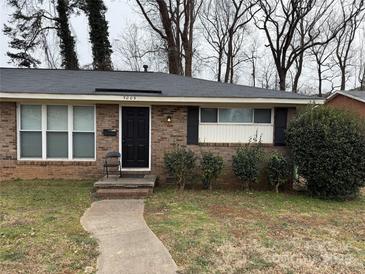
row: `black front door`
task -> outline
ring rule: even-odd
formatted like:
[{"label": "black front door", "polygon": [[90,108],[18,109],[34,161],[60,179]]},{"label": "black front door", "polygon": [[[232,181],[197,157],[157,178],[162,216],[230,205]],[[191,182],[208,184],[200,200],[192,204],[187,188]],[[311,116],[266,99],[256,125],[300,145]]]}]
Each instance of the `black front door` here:
[{"label": "black front door", "polygon": [[122,168],[149,168],[149,108],[145,107],[122,107]]},{"label": "black front door", "polygon": [[284,146],[285,144],[285,132],[287,128],[287,122],[288,108],[275,108],[274,127],[274,145],[279,146]]}]

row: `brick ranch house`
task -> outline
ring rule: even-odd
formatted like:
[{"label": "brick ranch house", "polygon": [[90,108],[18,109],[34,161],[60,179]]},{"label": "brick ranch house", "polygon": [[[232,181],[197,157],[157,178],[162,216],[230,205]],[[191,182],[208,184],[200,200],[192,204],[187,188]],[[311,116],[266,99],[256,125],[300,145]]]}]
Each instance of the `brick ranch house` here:
[{"label": "brick ranch house", "polygon": [[360,116],[360,117],[365,118],[365,91],[337,91],[329,96],[326,101],[326,104],[337,108],[347,110],[355,113]]},{"label": "brick ranch house", "polygon": [[300,107],[312,103],[323,104],[322,99],[292,93],[216,82],[154,72],[115,72],[0,68],[0,180],[21,179],[50,179],[54,178],[75,179],[97,178],[103,176],[103,164],[106,153],[110,151],[120,151],[122,155],[122,171],[126,173],[143,173],[158,175],[162,183],[166,178],[164,167],[164,153],[173,148],[174,144],[184,145],[198,153],[208,150],[222,155],[226,161],[223,181],[227,182],[235,179],[231,170],[231,159],[238,146],[249,141],[257,132],[268,150],[279,149],[285,144],[284,132],[290,119]]}]

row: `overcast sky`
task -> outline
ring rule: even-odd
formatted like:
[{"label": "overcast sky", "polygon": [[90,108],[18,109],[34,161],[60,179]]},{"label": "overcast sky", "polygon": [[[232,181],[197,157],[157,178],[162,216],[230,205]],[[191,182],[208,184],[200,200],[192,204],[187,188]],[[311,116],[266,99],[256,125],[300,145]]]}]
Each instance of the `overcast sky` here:
[{"label": "overcast sky", "polygon": [[[109,24],[110,40],[111,42],[119,37],[126,27],[128,27],[133,22],[137,24],[143,23],[140,16],[136,13],[136,9],[132,6],[131,1],[125,0],[104,0],[108,9],[106,17]],[[82,65],[90,64],[92,61],[90,44],[88,41],[88,35],[87,18],[84,16],[75,16],[71,18],[71,24],[72,30],[77,40],[77,50],[81,66]],[[6,67],[15,66],[12,64],[8,64],[9,59],[6,55],[8,48],[8,42],[2,31],[0,33],[0,67]],[[12,12],[6,4],[6,0],[0,0],[1,2],[0,24],[1,28],[8,19],[8,15]]]}]

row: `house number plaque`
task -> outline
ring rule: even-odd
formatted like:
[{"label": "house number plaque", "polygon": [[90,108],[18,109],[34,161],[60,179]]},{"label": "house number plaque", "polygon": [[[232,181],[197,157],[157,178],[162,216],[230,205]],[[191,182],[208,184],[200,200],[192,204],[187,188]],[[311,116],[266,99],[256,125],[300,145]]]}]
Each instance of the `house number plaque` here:
[{"label": "house number plaque", "polygon": [[127,101],[133,101],[137,99],[137,97],[135,96],[124,96],[123,99]]}]

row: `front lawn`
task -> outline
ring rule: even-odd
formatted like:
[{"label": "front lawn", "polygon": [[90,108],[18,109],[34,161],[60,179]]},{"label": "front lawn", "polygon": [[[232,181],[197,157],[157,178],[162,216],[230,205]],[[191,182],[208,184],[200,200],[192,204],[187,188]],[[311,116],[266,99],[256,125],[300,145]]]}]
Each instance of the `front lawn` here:
[{"label": "front lawn", "polygon": [[90,206],[90,192],[93,182],[63,181],[20,181],[0,183],[0,273],[83,273],[87,266],[96,268],[97,244],[83,229],[79,221],[85,209]]},{"label": "front lawn", "polygon": [[145,217],[148,224],[168,248],[182,273],[365,273],[365,196],[353,201],[345,202],[325,201],[304,196],[289,194],[277,194],[269,192],[256,192],[252,194],[241,192],[219,190],[214,192],[190,190],[180,193],[170,188],[159,188],[146,202]]}]

